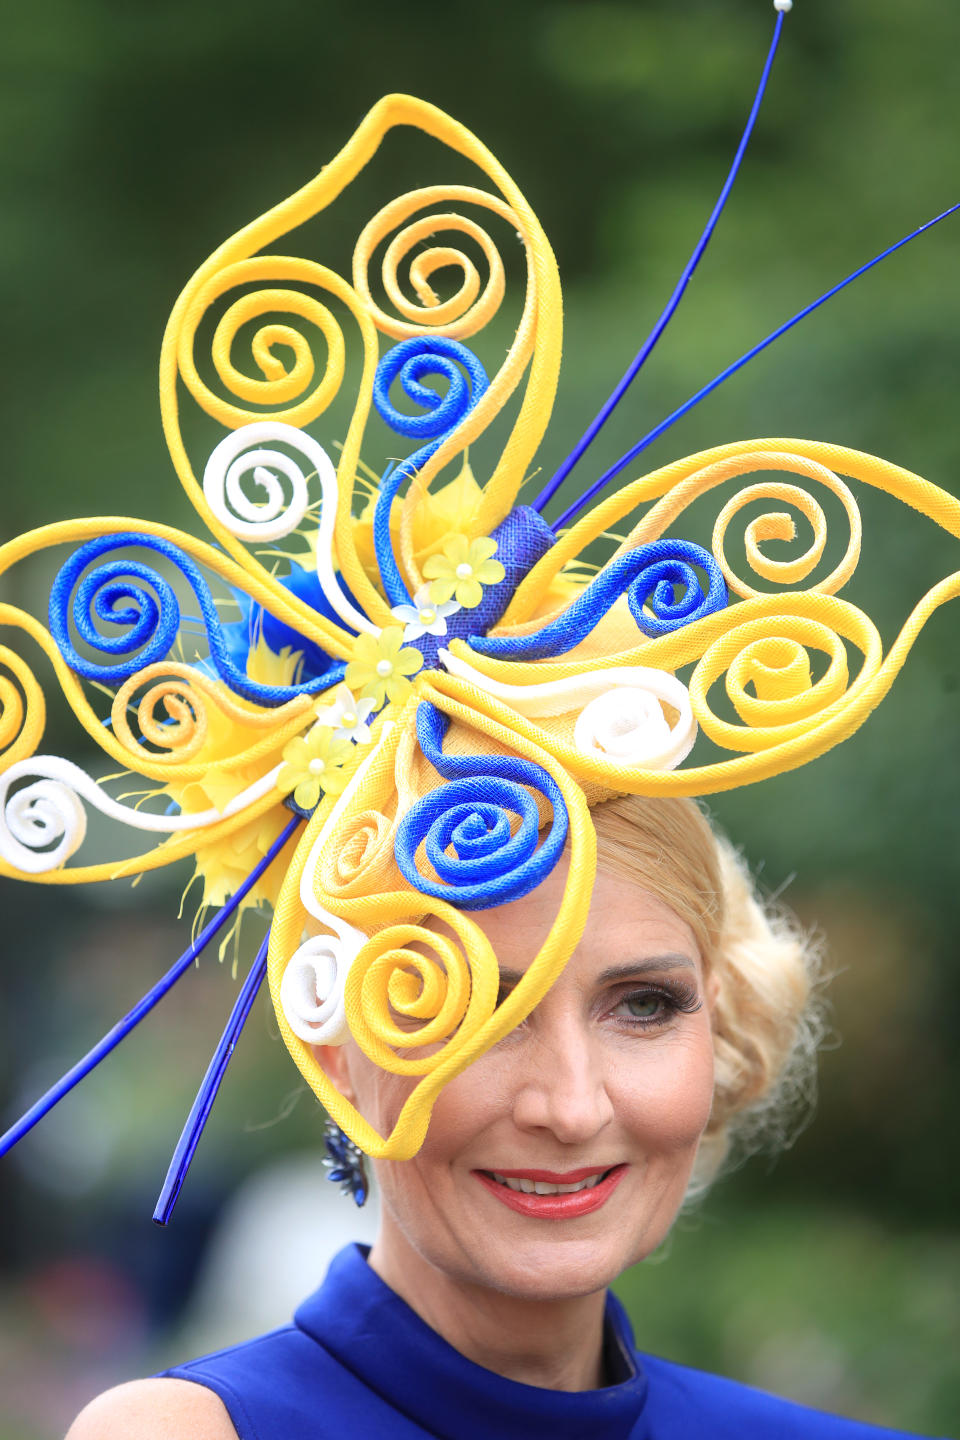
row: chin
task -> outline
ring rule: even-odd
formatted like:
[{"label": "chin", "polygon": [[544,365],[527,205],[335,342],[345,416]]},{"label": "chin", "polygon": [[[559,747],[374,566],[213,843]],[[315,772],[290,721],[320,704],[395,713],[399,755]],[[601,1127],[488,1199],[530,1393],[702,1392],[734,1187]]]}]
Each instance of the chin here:
[{"label": "chin", "polygon": [[627,1252],[624,1248],[622,1235],[613,1241],[597,1236],[581,1239],[559,1235],[555,1238],[533,1239],[526,1243],[505,1242],[503,1247],[487,1244],[475,1261],[476,1281],[513,1298],[541,1302],[575,1299],[605,1289],[628,1267],[652,1252],[661,1237],[647,1247],[640,1241]]}]

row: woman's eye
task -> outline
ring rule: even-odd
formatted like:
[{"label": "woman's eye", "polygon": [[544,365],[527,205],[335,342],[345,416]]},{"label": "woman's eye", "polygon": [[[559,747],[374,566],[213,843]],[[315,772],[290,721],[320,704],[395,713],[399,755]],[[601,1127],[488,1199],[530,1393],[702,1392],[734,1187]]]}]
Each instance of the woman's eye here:
[{"label": "woman's eye", "polygon": [[677,1015],[691,1013],[699,1009],[702,1003],[696,987],[679,983],[660,989],[646,988],[623,996],[616,1004],[612,1013],[622,1021],[640,1027],[655,1027],[665,1025]]},{"label": "woman's eye", "polygon": [[667,1007],[667,1003],[662,995],[649,992],[644,992],[628,996],[623,999],[618,1007],[623,1009],[631,1018],[647,1020],[658,1018]]}]

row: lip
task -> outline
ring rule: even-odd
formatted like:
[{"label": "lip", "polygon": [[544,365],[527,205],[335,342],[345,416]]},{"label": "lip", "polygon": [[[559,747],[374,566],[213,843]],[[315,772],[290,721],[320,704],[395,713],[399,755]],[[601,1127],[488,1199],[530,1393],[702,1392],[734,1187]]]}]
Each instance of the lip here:
[{"label": "lip", "polygon": [[[627,1171],[628,1165],[621,1164],[610,1168],[604,1179],[591,1188],[566,1194],[548,1195],[529,1194],[512,1190],[493,1179],[492,1174],[474,1169],[473,1174],[499,1201],[518,1213],[534,1218],[557,1220],[576,1218],[596,1211],[606,1203]],[[598,1173],[597,1166],[564,1173],[539,1170],[499,1170],[495,1172],[509,1178],[539,1180],[554,1184],[572,1184]]]}]

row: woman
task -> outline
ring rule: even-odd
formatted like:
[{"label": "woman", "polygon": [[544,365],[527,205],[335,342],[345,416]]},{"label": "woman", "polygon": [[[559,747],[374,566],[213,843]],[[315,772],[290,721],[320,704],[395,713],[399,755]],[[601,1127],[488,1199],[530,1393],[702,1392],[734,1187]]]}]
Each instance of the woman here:
[{"label": "woman", "polygon": [[[172,1163],[154,1218],[167,1223],[227,1062],[266,971],[284,1043],[333,1120],[379,1167],[385,1225],[369,1259],[348,1252],[290,1332],[95,1401],[72,1434],[298,1435],[331,1432],[468,1435],[546,1428],[559,1434],[865,1434],[647,1357],[639,1358],[606,1285],[661,1242],[686,1194],[714,1173],[731,1119],[763,1107],[802,1035],[809,977],[800,942],[765,922],[742,873],[685,798],[750,784],[807,762],[855,731],[884,696],[927,617],[960,589],[956,576],[932,586],[887,654],[869,617],[839,594],[857,567],[862,529],[846,476],[889,491],[957,536],[960,503],[904,469],[841,446],[780,439],[723,444],[640,477],[591,508],[592,498],[688,407],[680,407],[548,522],[554,496],[662,334],[717,223],[718,205],[652,337],[579,445],[529,504],[518,501],[547,426],[560,364],[562,300],[554,254],[526,198],[479,139],[430,103],[388,94],[316,178],[218,247],[187,284],[172,313],[161,352],[161,409],[173,465],[216,545],[157,523],[100,518],[41,528],[0,548],[0,571],[67,541],[77,546],[53,577],[45,621],[14,611],[8,623],[47,655],[73,713],[112,765],[100,778],[38,748],[44,721],[42,689],[18,651],[1,798],[3,869],[47,883],[116,878],[191,856],[216,917],[144,1001],[0,1140],[8,1149],[145,1015],[242,904],[272,904],[271,935],[248,972]],[[391,197],[358,234],[349,280],[296,249],[299,228],[333,206],[392,133],[415,128],[476,169],[486,188],[443,182]],[[507,355],[495,326],[485,362],[472,347],[506,295],[508,270],[486,228],[448,206],[469,208],[525,257],[526,284]],[[83,865],[87,805],[162,840],[152,852]],[[752,516],[743,535],[747,577],[727,558],[724,536],[739,509],[760,499],[798,511],[814,536],[804,553],[764,550],[797,535],[782,508]],[[757,471],[778,476],[743,486],[717,512],[708,549],[686,535],[691,504]],[[356,398],[336,466],[328,453],[340,431],[326,412],[349,374]],[[149,781],[141,806],[105,789],[120,767]],[[826,549],[826,513],[796,478],[825,490],[846,542]],[[744,138],[749,139],[789,0],[778,0],[775,36]],[[430,281],[455,267],[462,283],[442,301]],[[180,424],[184,401],[195,403],[204,423]],[[212,420],[225,433],[196,461]],[[427,240],[450,230],[464,250]]]},{"label": "woman", "polygon": [[[361,1435],[640,1437],[864,1437],[892,1433],[817,1412],[636,1351],[627,1320],[606,1286],[661,1245],[687,1195],[710,1182],[736,1129],[787,1103],[806,1070],[815,1028],[816,951],[783,916],[764,912],[742,862],[691,801],[630,798],[597,805],[598,867],[587,928],[565,971],[525,1022],[448,1085],[437,1102],[424,1146],[412,1160],[374,1163],[383,1201],[379,1236],[367,1257],[355,1246],[337,1256],[323,1285],[285,1330],[102,1395],[78,1417],[67,1440],[188,1440],[304,1440],[352,1432]],[[499,958],[504,988],[515,984],[543,939],[568,877],[565,860],[526,898],[482,912],[481,923]],[[391,1129],[412,1081],[382,1072],[351,1041],[321,1056],[341,1089],[380,1130]]]}]

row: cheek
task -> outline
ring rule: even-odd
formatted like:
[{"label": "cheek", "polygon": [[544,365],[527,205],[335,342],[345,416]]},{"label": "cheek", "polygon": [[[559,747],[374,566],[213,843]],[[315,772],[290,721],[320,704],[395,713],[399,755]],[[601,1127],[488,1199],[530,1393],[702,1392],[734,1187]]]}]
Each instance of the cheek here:
[{"label": "cheek", "polygon": [[[447,1163],[465,1150],[474,1136],[483,1131],[510,1108],[509,1088],[501,1065],[486,1054],[444,1086],[435,1100],[424,1144],[413,1163],[421,1167]],[[396,1124],[404,1104],[423,1077],[392,1075],[375,1065],[351,1042],[348,1063],[348,1074],[356,1108],[383,1135],[388,1134]],[[406,1169],[412,1162],[404,1162],[400,1169]]]},{"label": "cheek", "polygon": [[350,1041],[347,1048],[347,1075],[355,1106],[362,1116],[384,1136],[394,1128],[404,1103],[417,1084],[419,1077],[395,1075],[381,1069],[368,1059],[354,1042]]},{"label": "cheek", "polygon": [[639,1054],[620,1070],[618,1077],[618,1109],[625,1125],[649,1147],[666,1151],[683,1150],[697,1144],[710,1118],[714,1088],[714,1053],[712,1033],[708,1023],[659,1040],[637,1042]]}]

